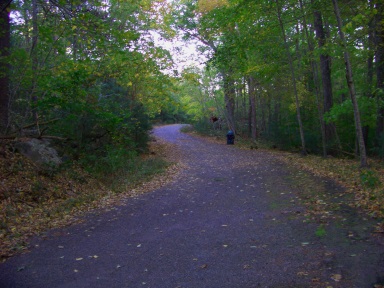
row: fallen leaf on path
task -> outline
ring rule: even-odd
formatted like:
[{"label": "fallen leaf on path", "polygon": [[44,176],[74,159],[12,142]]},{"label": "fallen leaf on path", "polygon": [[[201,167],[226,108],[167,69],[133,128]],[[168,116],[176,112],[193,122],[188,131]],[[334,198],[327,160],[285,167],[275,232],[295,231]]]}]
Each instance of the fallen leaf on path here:
[{"label": "fallen leaf on path", "polygon": [[342,278],[343,277],[339,274],[332,274],[331,277],[331,279],[337,282],[339,282]]},{"label": "fallen leaf on path", "polygon": [[80,261],[84,259],[80,257],[81,258],[76,258],[76,261]]},{"label": "fallen leaf on path", "polygon": [[206,264],[204,264],[200,266],[201,269],[205,269],[209,266]]}]

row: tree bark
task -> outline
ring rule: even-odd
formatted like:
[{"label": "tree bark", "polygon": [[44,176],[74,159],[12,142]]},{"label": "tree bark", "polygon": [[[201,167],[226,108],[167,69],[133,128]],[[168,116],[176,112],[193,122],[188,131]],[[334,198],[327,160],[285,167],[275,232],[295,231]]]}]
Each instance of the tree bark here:
[{"label": "tree bark", "polygon": [[9,12],[7,8],[10,2],[8,1],[1,0],[0,3],[0,60],[0,111],[0,134],[5,134],[9,123],[9,98],[10,100],[9,91],[9,78],[8,74],[9,70],[9,66],[7,57],[9,56],[10,42],[10,19]]},{"label": "tree bark", "polygon": [[361,122],[359,109],[356,96],[352,70],[350,60],[349,54],[347,50],[346,40],[344,34],[342,30],[342,24],[339,7],[338,6],[337,0],[332,0],[335,14],[337,20],[340,39],[341,39],[344,52],[344,57],[346,69],[346,75],[349,91],[353,106],[356,132],[356,137],[358,142],[360,155],[360,163],[361,167],[365,167],[369,165],[368,164],[365,146],[364,142]]},{"label": "tree bark", "polygon": [[[372,18],[368,25],[368,42],[367,47],[368,51],[367,64],[367,82],[366,89],[364,95],[364,96],[368,98],[372,98],[373,96],[373,87],[374,65],[374,57],[375,37],[374,28],[375,17],[372,17]],[[369,126],[367,125],[363,127],[363,132],[364,142],[367,148],[368,144],[369,130]],[[373,12],[374,6],[372,1],[369,1],[370,9],[370,11],[373,15]]]},{"label": "tree bark", "polygon": [[[322,146],[323,157],[326,157],[327,155],[326,143],[325,122],[323,119],[323,113],[322,108],[320,102],[320,84],[317,64],[313,57],[310,58],[311,70],[314,84],[314,88],[318,113],[320,128],[321,132]],[[303,1],[299,0],[301,10],[303,14],[303,25],[305,32],[309,53],[313,54],[314,49],[314,45],[308,31],[307,21],[305,16],[304,9]]]},{"label": "tree bark", "polygon": [[38,15],[37,6],[37,0],[32,0],[32,45],[30,55],[31,53],[32,63],[32,67],[33,79],[31,95],[32,113],[33,119],[36,123],[38,122],[37,105],[38,98],[36,93],[37,81],[38,59],[37,51],[38,31],[38,26],[37,19]]},{"label": "tree bark", "polygon": [[[332,83],[331,78],[331,57],[326,53],[322,52],[320,56],[320,65],[322,82],[323,98],[323,115],[331,110],[333,103]],[[314,25],[317,41],[318,39],[318,46],[321,50],[326,44],[326,33],[323,24],[321,12],[317,10],[313,11],[314,19]],[[335,132],[335,128],[333,124],[328,124],[323,121],[325,136],[326,145],[329,147],[334,145]]]},{"label": "tree bark", "polygon": [[276,0],[278,16],[280,27],[282,31],[284,42],[285,47],[289,63],[289,64],[293,86],[295,98],[296,111],[299,128],[301,143],[301,151],[302,155],[307,155],[305,142],[304,131],[303,126],[301,118],[300,106],[299,102],[298,93],[296,85],[296,81],[295,70],[293,65],[293,61],[290,53],[284,28],[284,25],[281,16],[281,11],[278,2],[278,0]]},{"label": "tree bark", "polygon": [[257,141],[257,124],[256,97],[256,85],[255,80],[251,75],[248,79],[249,101],[250,99],[250,124],[251,130],[250,128],[251,133],[251,137],[253,141]]},{"label": "tree bark", "polygon": [[231,130],[235,133],[236,133],[235,120],[234,114],[235,108],[235,90],[234,83],[226,73],[223,73],[222,76],[223,76],[224,90],[224,96],[226,112],[226,115],[228,127]]},{"label": "tree bark", "polygon": [[[376,76],[377,80],[376,87],[379,94],[379,99],[384,100],[384,22],[384,4],[379,0],[376,5],[376,9],[378,12],[376,15],[376,42],[377,48],[375,57],[376,61]],[[376,133],[377,139],[377,146],[382,149],[384,145],[383,141],[384,133],[384,107],[380,107],[378,112],[377,121],[377,129]]]}]

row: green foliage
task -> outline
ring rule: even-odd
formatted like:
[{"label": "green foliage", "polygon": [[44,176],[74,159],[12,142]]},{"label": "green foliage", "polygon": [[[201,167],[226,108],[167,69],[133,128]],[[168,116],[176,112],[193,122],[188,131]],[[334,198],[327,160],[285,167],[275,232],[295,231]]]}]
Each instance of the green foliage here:
[{"label": "green foliage", "polygon": [[[295,73],[298,100],[306,145],[310,152],[322,153],[322,139],[323,97],[319,61],[321,55],[330,55],[332,59],[331,64],[334,108],[323,117],[330,123],[334,123],[337,129],[337,137],[328,137],[326,147],[336,145],[349,154],[355,150],[356,131],[354,126],[353,109],[350,99],[346,101],[348,90],[345,75],[344,51],[340,43],[335,16],[327,1],[302,2],[294,1],[273,2],[269,1],[231,1],[181,0],[174,2],[173,27],[182,27],[184,38],[198,40],[200,50],[208,57],[208,67],[216,69],[216,79],[222,79],[224,74],[236,84],[236,90],[234,94],[236,125],[241,134],[249,133],[248,121],[250,117],[249,108],[250,104],[248,78],[252,77],[256,83],[256,122],[258,137],[285,149],[295,149],[300,143],[296,106],[289,63],[280,26],[276,14],[279,8],[286,38],[286,42]],[[342,14],[345,34],[347,38],[347,49],[350,55],[355,84],[363,126],[368,133],[367,150],[379,156],[383,150],[376,134],[377,110],[381,105],[380,89],[375,89],[375,74],[367,70],[367,60],[372,61],[376,48],[367,35],[376,28],[374,6],[362,2],[353,7],[344,7]],[[181,92],[187,112],[198,125],[203,125],[207,110],[207,101],[203,101],[191,87],[193,82],[191,78],[183,78],[188,84],[190,90]],[[318,40],[313,32],[313,12],[316,10],[320,12],[328,35],[324,45],[318,47]],[[227,104],[220,98],[219,105],[208,105],[221,108],[221,112],[225,111]],[[223,83],[219,81],[215,84],[222,95],[224,91]],[[196,91],[204,91],[201,85],[195,85]]]},{"label": "green foliage", "polygon": [[117,147],[106,147],[106,151],[101,155],[89,154],[85,155],[83,162],[87,167],[90,172],[99,176],[105,173],[108,173],[108,175],[112,175],[119,171],[128,169],[132,168],[132,164],[137,155],[134,151],[130,151],[126,149]]},{"label": "green foliage", "polygon": [[115,154],[110,157],[119,156],[114,159],[105,159],[104,161],[107,166],[117,168],[113,171],[107,170],[103,167],[99,167],[99,173],[96,174],[100,180],[107,184],[117,193],[126,191],[128,187],[132,187],[143,181],[147,180],[154,175],[165,170],[169,164],[164,159],[156,157],[143,158],[141,157],[135,157],[135,155],[126,155],[126,151],[121,151]]},{"label": "green foliage", "polygon": [[326,234],[326,230],[324,226],[324,224],[322,224],[318,226],[315,232],[315,234],[317,237],[321,237],[320,238],[325,236]]},{"label": "green foliage", "polygon": [[[14,134],[27,125],[38,132],[61,139],[56,144],[61,147],[61,153],[69,160],[78,160],[93,173],[102,174],[104,170],[114,174],[119,170],[130,169],[140,153],[146,152],[151,127],[151,119],[159,115],[179,121],[186,120],[183,105],[174,92],[174,83],[170,77],[162,72],[171,65],[170,53],[165,50],[155,46],[149,32],[151,29],[165,28],[155,14],[154,5],[165,14],[166,4],[154,0],[104,1],[97,1],[77,3],[75,7],[62,1],[56,3],[38,2],[38,11],[37,18],[33,17],[31,2],[14,2],[14,13],[20,18],[12,24],[12,51],[10,62],[12,69],[10,77],[12,97],[11,110],[11,118]],[[37,37],[36,45],[32,46],[32,35]]]},{"label": "green foliage", "polygon": [[[327,123],[331,123],[335,124],[340,139],[344,146],[348,147],[348,151],[353,151],[355,146],[355,132],[354,117],[352,103],[350,99],[344,101],[340,104],[336,104],[332,107],[331,111],[325,114],[324,118]],[[371,132],[375,131],[376,126],[377,122],[377,114],[378,108],[377,101],[373,98],[363,97],[359,97],[358,100],[360,111],[362,126],[368,127]],[[375,135],[371,133],[366,144],[368,145],[374,141]]]},{"label": "green foliage", "polygon": [[[334,123],[338,125],[346,126],[350,126],[352,120],[353,122],[353,111],[352,102],[349,98],[340,104],[337,104],[332,107],[331,111],[325,114],[324,118],[327,123]],[[377,111],[377,101],[373,98],[363,97],[359,97],[358,102],[361,114],[361,118],[363,126],[367,126],[371,128],[375,128],[376,124],[376,120],[377,116],[376,113],[372,113],[372,111]]]},{"label": "green foliage", "polygon": [[373,189],[374,189],[380,185],[380,181],[378,176],[375,172],[371,170],[365,169],[360,172],[360,179],[362,184],[364,188]]}]

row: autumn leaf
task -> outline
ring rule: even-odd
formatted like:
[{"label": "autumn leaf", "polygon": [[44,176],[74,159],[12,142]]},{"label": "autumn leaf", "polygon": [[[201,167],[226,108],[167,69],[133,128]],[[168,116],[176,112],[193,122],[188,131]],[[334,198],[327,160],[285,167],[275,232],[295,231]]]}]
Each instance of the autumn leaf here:
[{"label": "autumn leaf", "polygon": [[332,274],[331,277],[331,279],[337,282],[341,281],[342,277],[340,274]]}]

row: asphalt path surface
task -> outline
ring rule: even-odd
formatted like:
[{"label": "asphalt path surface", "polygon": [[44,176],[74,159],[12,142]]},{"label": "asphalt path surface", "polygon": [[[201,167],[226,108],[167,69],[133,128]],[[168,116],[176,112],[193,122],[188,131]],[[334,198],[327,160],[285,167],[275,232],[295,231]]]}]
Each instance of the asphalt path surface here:
[{"label": "asphalt path surface", "polygon": [[[149,193],[127,200],[123,206],[114,207],[110,212],[97,211],[87,216],[85,223],[50,231],[43,237],[33,239],[30,253],[13,257],[0,265],[0,287],[133,287],[186,288],[215,287],[220,288],[247,287],[371,287],[384,282],[384,247],[368,228],[362,228],[363,216],[354,215],[353,221],[326,223],[327,235],[318,234],[319,224],[307,220],[305,209],[299,200],[297,185],[293,185],[293,172],[267,151],[238,149],[235,145],[217,144],[179,132],[180,124],[155,128],[154,134],[166,141],[173,143],[181,150],[186,167],[174,182]],[[324,179],[314,178],[322,189],[340,191],[336,185],[324,183]]]}]

